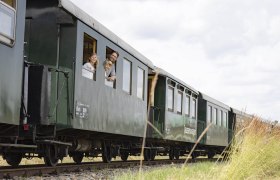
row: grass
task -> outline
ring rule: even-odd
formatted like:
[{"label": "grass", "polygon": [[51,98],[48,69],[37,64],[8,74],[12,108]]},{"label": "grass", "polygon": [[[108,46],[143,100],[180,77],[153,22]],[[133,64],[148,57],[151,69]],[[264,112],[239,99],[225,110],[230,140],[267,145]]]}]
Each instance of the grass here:
[{"label": "grass", "polygon": [[244,121],[244,122],[236,134],[229,152],[227,161],[220,163],[201,163],[192,165],[188,164],[182,167],[174,166],[175,165],[162,169],[158,169],[147,171],[141,173],[137,172],[131,172],[123,174],[115,179],[176,179],[180,180],[183,179],[213,179],[217,180],[256,179],[280,179],[280,127],[274,127],[269,123],[260,121],[257,117],[252,119]]},{"label": "grass", "polygon": [[[222,165],[223,164],[218,164],[207,162],[209,163],[203,163],[191,164],[185,165],[185,166],[181,168],[180,166],[176,165],[171,165],[163,169],[161,168],[157,168],[151,171],[143,171],[142,175],[137,172],[125,173],[116,178],[117,179],[122,180],[126,180],[151,179],[159,180],[162,179],[179,179],[177,180],[186,179],[191,179],[195,180],[200,179],[216,179],[217,172]],[[214,165],[217,168],[213,169]]]},{"label": "grass", "polygon": [[229,158],[229,163],[224,167],[221,175],[221,179],[258,179],[275,178],[280,179],[280,128],[278,127],[272,127],[272,124],[266,123],[261,121],[257,118],[253,118],[251,121],[247,121],[243,129],[239,131],[235,137]]}]

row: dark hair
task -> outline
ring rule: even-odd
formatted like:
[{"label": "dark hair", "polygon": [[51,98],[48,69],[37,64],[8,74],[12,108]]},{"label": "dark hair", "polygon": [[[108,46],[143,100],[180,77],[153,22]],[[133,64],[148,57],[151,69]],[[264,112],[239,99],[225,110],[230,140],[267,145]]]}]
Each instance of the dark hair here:
[{"label": "dark hair", "polygon": [[117,54],[117,57],[119,57],[119,55],[118,51],[113,51],[112,54],[115,53]]}]

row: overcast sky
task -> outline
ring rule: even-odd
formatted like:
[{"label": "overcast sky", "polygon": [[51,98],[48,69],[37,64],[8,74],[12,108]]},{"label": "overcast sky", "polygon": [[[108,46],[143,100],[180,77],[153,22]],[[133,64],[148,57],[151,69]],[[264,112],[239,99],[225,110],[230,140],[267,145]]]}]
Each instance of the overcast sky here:
[{"label": "overcast sky", "polygon": [[76,4],[117,35],[148,58],[154,63],[198,90],[234,108],[272,120],[280,120],[280,27],[280,1],[274,0],[160,0],[71,0]]}]

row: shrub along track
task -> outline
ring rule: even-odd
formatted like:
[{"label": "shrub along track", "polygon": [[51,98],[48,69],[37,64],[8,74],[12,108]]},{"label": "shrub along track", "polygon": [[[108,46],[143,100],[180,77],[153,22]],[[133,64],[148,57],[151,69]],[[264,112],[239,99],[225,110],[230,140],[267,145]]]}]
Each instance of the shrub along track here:
[{"label": "shrub along track", "polygon": [[[55,167],[48,167],[44,165],[23,165],[16,168],[13,168],[9,166],[1,167],[0,170],[0,178],[12,178],[16,176],[19,177],[25,177],[38,176],[50,174],[57,174],[64,173],[79,172],[83,170],[95,171],[97,170],[109,168],[113,169],[122,168],[128,168],[137,166],[141,165],[139,160],[134,160],[132,161],[125,161],[127,162],[119,161],[114,161],[110,163],[96,162],[89,162],[79,164],[73,163],[64,163],[60,164]],[[143,165],[148,166],[158,165],[175,164],[183,164],[186,160],[187,159],[171,160],[166,160],[160,159],[162,160],[147,161],[143,161]],[[214,162],[218,160],[217,158],[210,159],[204,158],[199,158],[194,160],[189,158],[188,163],[205,162],[210,162],[208,161]]]}]

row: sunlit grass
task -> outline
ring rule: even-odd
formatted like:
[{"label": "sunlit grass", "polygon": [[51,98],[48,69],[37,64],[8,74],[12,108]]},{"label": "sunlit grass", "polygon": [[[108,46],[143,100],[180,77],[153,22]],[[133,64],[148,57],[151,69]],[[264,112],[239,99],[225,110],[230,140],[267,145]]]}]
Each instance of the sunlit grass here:
[{"label": "sunlit grass", "polygon": [[251,121],[247,122],[244,129],[240,130],[237,134],[235,138],[229,158],[229,162],[223,169],[221,175],[221,179],[263,179],[267,177],[272,178],[280,178],[279,174],[280,168],[280,131],[279,127],[273,127],[272,124],[265,123],[256,118]]},{"label": "sunlit grass", "polygon": [[260,121],[257,117],[250,120],[246,120],[243,125],[243,129],[238,130],[229,153],[228,160],[223,162],[211,163],[188,164],[181,168],[177,166],[172,166],[162,169],[157,169],[143,172],[143,173],[132,172],[121,175],[116,179],[209,179],[226,180],[230,179],[234,180],[243,179],[280,179],[280,127],[273,127],[271,123],[267,123]]},{"label": "sunlit grass", "polygon": [[[149,171],[144,171],[141,175],[137,172],[126,173],[121,175],[115,179],[126,180],[149,179],[154,179],[158,180],[163,179],[194,179],[192,180],[201,179],[216,179],[219,169],[222,165],[223,164],[218,164],[207,162],[205,163],[189,164],[184,166],[183,168],[177,165],[171,165],[167,167],[164,167],[164,169],[160,168],[156,168],[155,170]],[[215,167],[214,169],[212,168]]]}]

